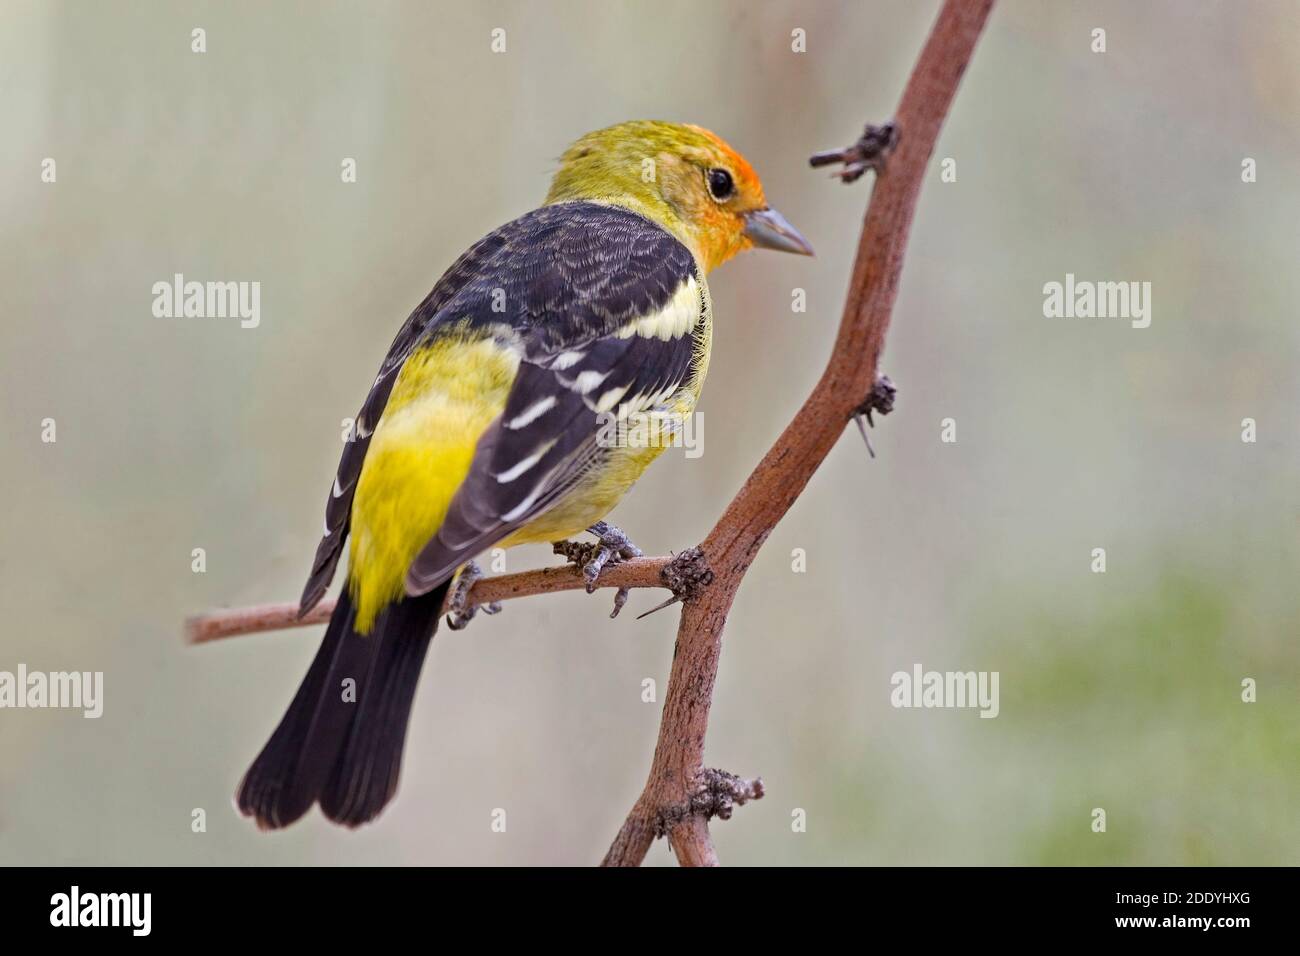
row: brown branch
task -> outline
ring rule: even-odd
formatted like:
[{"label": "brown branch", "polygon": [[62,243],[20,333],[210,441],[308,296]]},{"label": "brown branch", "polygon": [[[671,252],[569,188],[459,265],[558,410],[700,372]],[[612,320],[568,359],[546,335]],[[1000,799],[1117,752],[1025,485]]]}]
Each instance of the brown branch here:
[{"label": "brown branch", "polygon": [[[639,865],[673,807],[689,806],[709,785],[703,763],[703,749],[726,616],[747,570],[765,539],[793,504],[854,415],[873,392],[879,359],[895,302],[904,253],[923,176],[943,122],[994,0],[946,0],[906,87],[895,120],[900,135],[892,155],[879,169],[866,216],[840,327],[826,370],[803,406],[759,464],[700,547],[715,575],[711,586],[684,604],[658,738],[648,781],[604,859],[603,865]],[[705,810],[668,822],[665,832],[681,865],[716,865],[718,859],[709,837]]]},{"label": "brown branch", "polygon": [[[185,626],[186,638],[191,643],[203,643],[232,636],[318,624],[328,621],[336,603],[334,599],[325,599],[306,615],[299,619],[297,604],[284,603],[215,611],[189,618]],[[473,606],[536,595],[584,588],[586,583],[577,567],[569,564],[505,575],[482,578],[469,590],[468,600]],[[605,567],[597,583],[599,588],[669,588],[660,575],[673,559],[668,557],[645,557],[621,561]]]}]

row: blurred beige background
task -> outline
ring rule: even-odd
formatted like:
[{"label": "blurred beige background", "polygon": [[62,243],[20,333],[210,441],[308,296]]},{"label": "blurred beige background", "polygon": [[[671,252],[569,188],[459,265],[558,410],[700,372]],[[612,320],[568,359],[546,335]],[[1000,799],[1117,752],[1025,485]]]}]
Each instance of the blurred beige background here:
[{"label": "blurred beige background", "polygon": [[[349,834],[312,817],[282,834],[260,835],[230,807],[234,784],[280,716],[318,643],[319,628],[184,647],[181,620],[204,608],[296,598],[312,557],[341,437],[397,327],[464,246],[541,201],[558,153],[581,132],[632,117],[691,121],[713,128],[752,159],[774,203],[811,238],[817,259],[751,253],[713,275],[717,325],[702,458],[668,453],[612,518],[652,552],[695,544],[809,390],[828,355],[870,183],[845,188],[806,167],[809,152],[842,145],[893,109],[938,3],[5,3],[0,9],[0,365],[5,505],[0,510],[0,669],[103,670],[105,713],[0,710],[0,863],[586,864],[599,859],[643,782],[660,712],[640,699],[643,678],[666,686],[675,616],[633,619],[656,598],[642,593],[611,623],[608,593],[532,599],[436,641],[416,704],[400,797],[375,826]],[[942,184],[936,161],[921,198],[884,368],[901,387],[897,411],[875,433],[875,462],[850,431],[757,558],[729,624],[707,753],[710,764],[764,777],[769,796],[713,828],[725,863],[1300,864],[1300,627],[1297,454],[1300,173],[1300,6],[1294,3],[999,3],[937,149],[957,161],[958,181]],[[1001,715],[892,709],[889,676],[918,662],[931,669],[1000,671]],[[1153,323],[1044,319],[1042,285],[1065,277],[1152,282]],[[262,321],[153,318],[151,285],[178,272],[196,280],[260,280]],[[513,570],[554,560],[539,550],[510,553]],[[1089,572],[1092,548],[1107,548],[1107,574]],[[1092,807],[1108,810],[1108,833],[1090,832]],[[358,183],[340,183],[342,158],[358,160]],[[1258,680],[1258,703],[1240,702],[1242,678]],[[1092,28],[1106,28],[1108,53],[1090,52]],[[1243,417],[1258,421],[1258,443],[1239,440]],[[957,444],[939,442],[944,417],[957,420]],[[57,160],[57,184],[39,181],[44,157]],[[207,30],[207,53],[190,52],[192,28]],[[43,418],[57,419],[57,443],[40,442]],[[489,52],[494,27],[506,29],[507,53]],[[1241,182],[1242,158],[1257,160],[1258,182]],[[807,290],[808,312],[791,313],[793,288]],[[194,547],[207,549],[207,573],[191,573]],[[207,833],[191,833],[192,809],[206,809]],[[791,52],[792,29],[807,31],[807,53]],[[806,550],[808,573],[791,572],[793,549]],[[507,833],[489,828],[496,807],[508,811]],[[793,809],[807,811],[807,833],[791,832]]]}]

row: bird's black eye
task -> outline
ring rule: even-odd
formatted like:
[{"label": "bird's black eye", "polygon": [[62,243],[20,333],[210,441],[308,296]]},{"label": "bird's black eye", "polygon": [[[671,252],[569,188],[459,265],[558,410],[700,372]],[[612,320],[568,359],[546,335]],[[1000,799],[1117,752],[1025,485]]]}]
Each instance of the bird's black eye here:
[{"label": "bird's black eye", "polygon": [[708,171],[707,178],[710,192],[715,199],[724,200],[730,197],[734,192],[734,184],[731,174],[723,169],[715,168]]}]

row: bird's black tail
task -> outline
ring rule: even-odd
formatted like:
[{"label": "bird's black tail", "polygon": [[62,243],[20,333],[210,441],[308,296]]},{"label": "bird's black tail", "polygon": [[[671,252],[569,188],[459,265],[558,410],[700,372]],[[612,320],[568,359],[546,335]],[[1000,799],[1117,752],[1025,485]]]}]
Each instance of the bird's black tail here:
[{"label": "bird's black tail", "polygon": [[277,829],[295,822],[318,800],[327,818],[353,828],[376,817],[396,791],[406,729],[423,660],[434,633],[448,585],[443,585],[424,595],[402,599],[382,611],[369,635],[354,631],[354,612],[346,586],[342,591],[321,646],[284,717],[240,783],[236,798],[241,813],[255,818],[260,828]]}]

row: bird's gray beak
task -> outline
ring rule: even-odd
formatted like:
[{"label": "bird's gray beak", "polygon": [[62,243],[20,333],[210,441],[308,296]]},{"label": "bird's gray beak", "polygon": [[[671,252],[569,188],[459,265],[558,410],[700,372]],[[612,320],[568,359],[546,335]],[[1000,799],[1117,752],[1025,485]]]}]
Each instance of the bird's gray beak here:
[{"label": "bird's gray beak", "polygon": [[810,256],[814,254],[811,245],[776,209],[765,208],[747,213],[744,217],[745,221],[744,233],[752,242],[755,248],[764,248]]}]

